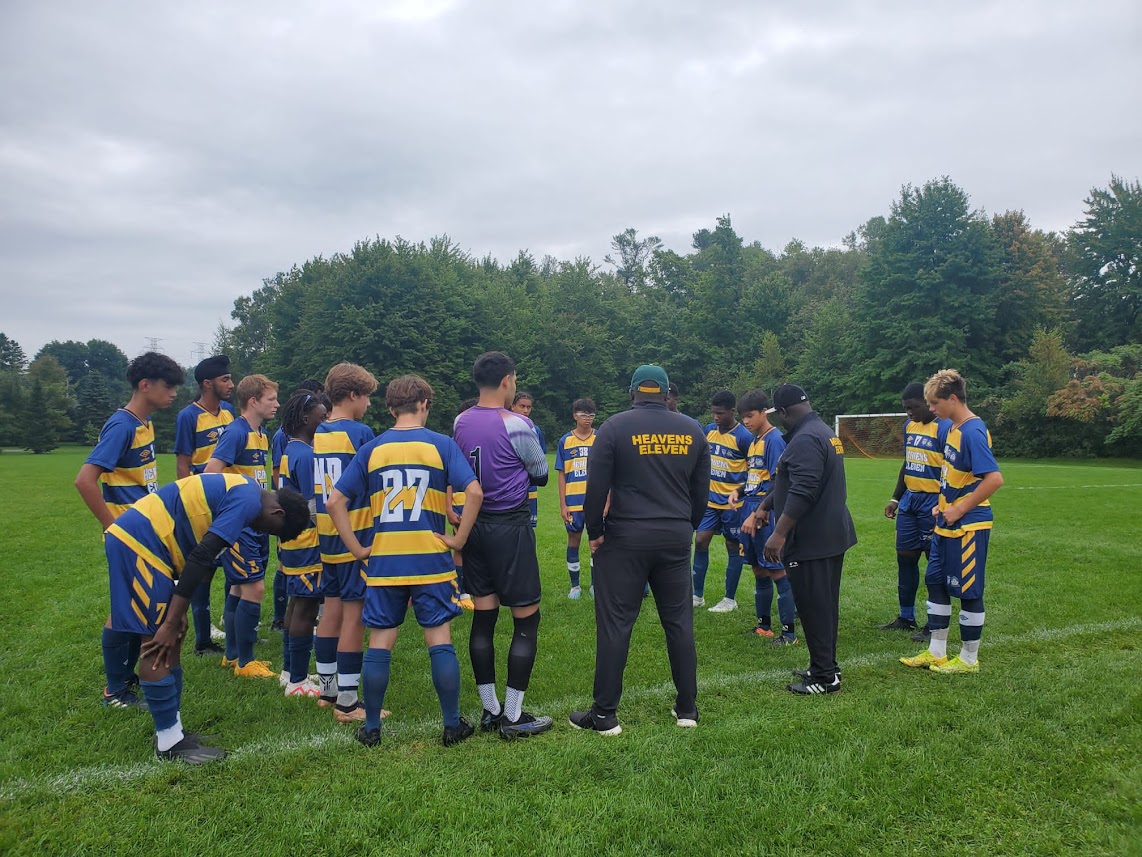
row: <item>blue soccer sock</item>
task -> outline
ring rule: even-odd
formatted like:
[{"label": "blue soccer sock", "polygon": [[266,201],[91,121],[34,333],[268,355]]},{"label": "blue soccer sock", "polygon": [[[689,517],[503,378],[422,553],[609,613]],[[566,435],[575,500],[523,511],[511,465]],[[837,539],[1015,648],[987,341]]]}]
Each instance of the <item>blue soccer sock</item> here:
[{"label": "blue soccer sock", "polygon": [[126,632],[116,631],[110,628],[104,627],[101,640],[106,682],[106,693],[111,694],[119,693],[126,689],[126,684],[132,673],[132,669],[129,665],[130,661],[131,638],[138,636]]},{"label": "blue soccer sock", "polygon": [[766,575],[755,577],[755,610],[758,621],[758,626],[768,630],[771,625],[771,609],[773,590],[773,581]]},{"label": "blue soccer sock", "polygon": [[210,591],[210,580],[204,580],[199,585],[190,599],[196,648],[201,648],[207,645],[211,639],[210,630],[211,626]]},{"label": "blue soccer sock", "polygon": [[240,599],[235,611],[234,621],[236,644],[238,651],[238,665],[242,668],[254,660],[254,651],[257,640],[258,628],[261,612],[261,603]]},{"label": "blue soccer sock", "polygon": [[321,695],[327,698],[336,695],[337,654],[338,636],[325,637],[319,636],[314,636],[315,667],[321,683]]},{"label": "blue soccer sock", "polygon": [[576,587],[580,586],[580,561],[579,548],[568,546],[566,550],[566,560],[571,586]]},{"label": "blue soccer sock", "polygon": [[390,650],[369,648],[363,655],[360,675],[361,689],[366,717],[364,723],[365,730],[370,731],[381,728],[381,713],[389,679],[392,654]]},{"label": "blue soccer sock", "polygon": [[361,677],[363,660],[362,650],[346,652],[338,651],[336,655],[337,671],[337,686],[338,690],[337,707],[345,709],[351,708],[359,704],[358,689]]},{"label": "blue soccer sock", "polygon": [[783,632],[792,637],[792,630],[794,626],[796,612],[794,598],[788,577],[784,575],[773,582],[777,592],[777,597],[779,618],[783,627]]},{"label": "blue soccer sock", "polygon": [[985,619],[984,602],[982,598],[961,600],[959,618],[959,624],[962,647],[961,645],[960,659],[970,665],[978,662],[978,653]]},{"label": "blue soccer sock", "polygon": [[169,674],[159,681],[141,681],[141,688],[148,705],[155,727],[157,749],[161,751],[168,750],[184,738],[179,717],[180,697],[178,685],[173,674]]},{"label": "blue soccer sock", "polygon": [[231,661],[238,659],[238,645],[235,621],[237,608],[241,600],[240,596],[227,592],[224,608],[225,658]]},{"label": "blue soccer sock", "polygon": [[709,549],[701,550],[695,547],[693,559],[693,568],[692,573],[694,596],[700,598],[704,596],[704,586],[709,564]]},{"label": "blue soccer sock", "polygon": [[737,544],[727,541],[728,561],[727,559],[725,597],[732,600],[736,600],[736,594],[740,581],[743,565],[743,559]]},{"label": "blue soccer sock", "polygon": [[915,621],[915,600],[919,585],[919,559],[916,555],[898,553],[898,586],[899,616],[910,621]]},{"label": "blue soccer sock", "polygon": [[[289,655],[288,668],[290,675],[290,681],[296,683],[303,681],[307,678],[309,664],[314,638],[312,634],[306,633],[299,636],[288,636]],[[336,645],[336,638],[330,638]]]},{"label": "blue soccer sock", "polygon": [[439,700],[445,728],[454,728],[459,725],[460,669],[457,655],[454,646],[450,643],[429,647],[429,652],[432,678]]},{"label": "blue soccer sock", "polygon": [[282,671],[292,673],[291,666],[291,654],[290,637],[288,632],[288,628],[283,628],[281,633],[282,637],[282,650],[283,654],[282,661]]},{"label": "blue soccer sock", "polygon": [[286,576],[280,566],[275,573],[272,586],[273,598],[273,622],[278,623],[283,622],[288,604],[287,587]]},{"label": "blue soccer sock", "polygon": [[128,646],[128,661],[126,667],[126,672],[128,677],[135,675],[142,643],[142,636],[137,634],[131,634]]},{"label": "blue soccer sock", "polygon": [[171,669],[170,674],[174,677],[179,700],[181,700],[183,689],[183,669],[180,665]]}]

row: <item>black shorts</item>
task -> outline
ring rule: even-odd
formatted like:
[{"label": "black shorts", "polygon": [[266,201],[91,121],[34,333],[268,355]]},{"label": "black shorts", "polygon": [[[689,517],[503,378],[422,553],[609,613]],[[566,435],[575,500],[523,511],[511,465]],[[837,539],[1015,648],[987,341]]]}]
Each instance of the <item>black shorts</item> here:
[{"label": "black shorts", "polygon": [[496,595],[504,607],[522,607],[539,603],[541,592],[535,533],[532,527],[529,507],[526,502],[514,510],[480,512],[462,553],[466,590],[474,597]]}]

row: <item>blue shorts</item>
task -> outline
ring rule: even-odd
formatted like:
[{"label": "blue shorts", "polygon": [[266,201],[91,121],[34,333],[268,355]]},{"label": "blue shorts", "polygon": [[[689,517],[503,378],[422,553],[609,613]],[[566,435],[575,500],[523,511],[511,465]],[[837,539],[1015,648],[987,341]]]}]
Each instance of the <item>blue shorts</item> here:
[{"label": "blue shorts", "polygon": [[579,533],[583,531],[585,526],[585,517],[582,511],[571,512],[571,523],[565,523],[565,529],[569,532]]},{"label": "blue shorts", "polygon": [[699,532],[706,531],[719,531],[728,541],[740,541],[740,509],[716,509],[708,507],[697,529]]},{"label": "blue shorts", "polygon": [[246,584],[264,580],[268,559],[258,534],[245,529],[236,543],[221,554],[221,565],[225,574],[225,579],[228,586]]},{"label": "blue shorts", "polygon": [[938,495],[906,491],[897,510],[896,519],[896,551],[929,551],[936,519],[931,512],[938,502]]},{"label": "blue shorts", "polygon": [[986,562],[991,529],[968,531],[960,537],[951,537],[933,534],[931,550],[925,576],[925,584],[943,584],[952,597],[969,600],[983,598]]},{"label": "blue shorts", "polygon": [[370,629],[387,629],[399,627],[403,622],[411,599],[414,615],[419,625],[424,628],[433,628],[444,624],[462,614],[459,605],[459,589],[455,578],[434,583],[388,586],[368,586],[363,605],[363,624]]},{"label": "blue shorts", "polygon": [[286,592],[288,598],[305,598],[320,599],[324,597],[323,586],[325,575],[323,570],[299,574],[286,574]]},{"label": "blue shorts", "polygon": [[361,601],[365,598],[366,582],[366,575],[364,567],[361,562],[355,560],[350,562],[340,563],[323,563],[323,597],[339,598],[342,601]]},{"label": "blue shorts", "polygon": [[739,522],[738,537],[740,554],[745,564],[756,567],[775,570],[781,570],[783,566],[780,562],[774,563],[764,559],[764,545],[775,528],[775,516],[771,513],[767,525],[759,528],[755,536],[750,535],[740,529],[740,524],[745,521],[746,517],[754,513],[760,504],[756,502],[752,503],[746,502],[739,511]]},{"label": "blue shorts", "polygon": [[111,628],[117,631],[153,636],[162,623],[175,587],[175,582],[166,571],[158,569],[109,532],[105,539],[105,550],[108,561],[111,605]]}]

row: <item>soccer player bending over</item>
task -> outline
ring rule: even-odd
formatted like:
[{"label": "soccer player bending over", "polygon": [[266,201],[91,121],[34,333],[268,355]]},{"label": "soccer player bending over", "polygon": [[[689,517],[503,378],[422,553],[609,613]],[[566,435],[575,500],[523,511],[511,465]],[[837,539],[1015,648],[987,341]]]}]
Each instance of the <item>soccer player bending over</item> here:
[{"label": "soccer player bending over", "polygon": [[155,752],[159,758],[198,764],[223,758],[226,752],[204,744],[199,736],[184,731],[180,715],[183,676],[180,655],[190,600],[199,585],[207,584],[219,555],[249,531],[276,535],[285,540],[296,538],[309,521],[309,507],[300,495],[287,488],[275,494],[264,490],[254,480],[235,474],[193,475],[168,485],[129,508],[107,529],[105,547],[109,566],[113,629],[138,636],[143,640],[139,665],[142,690],[155,724]]},{"label": "soccer player bending over", "polygon": [[[411,374],[391,381],[384,398],[396,425],[360,449],[338,481],[325,507],[343,542],[354,557],[366,565],[367,583],[362,616],[370,635],[360,680],[366,718],[355,734],[358,741],[370,748],[380,742],[383,704],[390,677],[391,654],[410,601],[427,643],[433,681],[444,720],[443,743],[447,747],[470,737],[475,729],[459,713],[460,667],[451,639],[450,622],[462,612],[451,551],[463,549],[484,497],[468,460],[452,439],[424,428],[434,392],[424,379]],[[364,499],[373,523],[371,548],[359,542],[349,512],[350,501]],[[465,506],[454,536],[445,535],[447,490],[465,492]]]},{"label": "soccer player bending over", "polygon": [[589,398],[580,398],[572,404],[572,415],[576,426],[558,440],[556,449],[554,467],[557,473],[561,517],[565,525],[568,542],[566,558],[571,587],[568,596],[571,600],[577,599],[581,596],[580,577],[580,547],[584,525],[583,504],[586,487],[588,456],[596,436],[593,425],[596,414],[596,404]]},{"label": "soccer player bending over", "polygon": [[[939,500],[932,512],[935,523],[925,580],[928,590],[927,612],[931,636],[929,648],[914,657],[900,659],[905,665],[945,673],[973,673],[979,671],[978,652],[985,618],[983,597],[989,538],[994,520],[989,498],[1004,484],[991,448],[991,437],[984,423],[967,406],[965,381],[956,370],[942,370],[926,381],[924,395],[937,417],[952,422],[945,440]],[[960,599],[959,621],[962,650],[956,658],[946,657],[952,598]]]},{"label": "soccer player bending over", "polygon": [[[263,532],[247,529],[221,558],[228,591],[224,609],[225,652],[221,660],[222,667],[233,666],[235,676],[251,678],[274,678],[269,663],[254,660],[264,587],[264,580],[269,558],[269,537]],[[262,374],[248,375],[237,385],[236,394],[242,414],[225,428],[206,467],[207,474],[230,473],[251,478],[264,489],[269,489],[269,439],[263,426],[278,410],[278,386]]]},{"label": "soccer player bending over", "polygon": [[[172,404],[185,378],[184,370],[171,358],[154,352],[148,352],[132,360],[126,373],[133,391],[129,402],[110,417],[101,430],[99,440],[77,475],[74,485],[104,531],[132,504],[159,489],[151,413]],[[104,706],[120,708],[140,705],[133,689],[139,681],[134,668],[138,659],[140,639],[136,634],[116,629],[109,617],[102,632],[102,646],[106,683],[102,699]]]},{"label": "soccer player bending over", "polygon": [[[751,565],[755,578],[755,604],[757,623],[753,633],[773,640],[775,645],[792,645],[797,643],[795,631],[795,605],[790,584],[781,562],[771,562],[764,557],[764,544],[773,532],[776,522],[769,516],[763,524],[757,514],[762,502],[773,488],[773,475],[786,444],[780,431],[769,423],[767,411],[771,404],[763,391],[751,391],[742,396],[736,404],[742,423],[756,437],[749,449],[746,485],[741,489],[735,489],[730,498],[731,505],[740,502],[740,543],[743,562]],[[777,591],[781,633],[775,639],[771,626],[771,608],[774,587]]]},{"label": "soccer player bending over", "polygon": [[321,395],[308,391],[299,391],[293,395],[282,409],[281,424],[289,439],[279,462],[279,487],[288,487],[297,491],[309,504],[312,518],[308,526],[295,540],[280,542],[279,555],[289,600],[284,618],[286,636],[282,676],[286,696],[319,697],[319,686],[308,680],[308,669],[312,650],[314,626],[321,600],[322,569],[316,522],[313,440],[316,429],[324,421],[327,411]]}]

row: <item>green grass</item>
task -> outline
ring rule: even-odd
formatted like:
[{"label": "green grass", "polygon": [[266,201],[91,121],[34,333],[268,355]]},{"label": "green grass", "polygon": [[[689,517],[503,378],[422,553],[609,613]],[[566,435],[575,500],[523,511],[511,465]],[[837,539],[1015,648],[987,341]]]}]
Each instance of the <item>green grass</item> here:
[{"label": "green grass", "polygon": [[[881,514],[898,466],[890,461],[849,460],[850,503],[861,541],[845,561],[839,650],[847,689],[837,697],[796,698],[783,691],[789,667],[805,665],[805,650],[781,651],[746,633],[752,622],[752,583],[743,579],[736,614],[696,613],[702,724],[694,731],[674,727],[663,637],[650,602],[636,629],[620,715],[625,733],[610,740],[567,727],[566,713],[590,702],[594,653],[592,602],[569,602],[554,487],[541,491],[540,549],[546,589],[538,659],[527,706],[557,718],[552,734],[511,744],[483,734],[450,751],[439,746],[439,720],[423,640],[411,618],[397,647],[387,706],[393,710],[381,747],[366,752],[312,703],[283,698],[275,682],[241,682],[215,664],[187,656],[183,721],[236,752],[224,764],[198,769],[159,764],[150,756],[151,722],[143,713],[102,710],[99,628],[107,612],[106,574],[97,528],[70,484],[83,454],[73,448],[45,456],[0,456],[4,529],[0,577],[0,851],[9,854],[118,854],[575,853],[1083,854],[1142,854],[1142,699],[1138,651],[1142,638],[1142,541],[1136,515],[1142,506],[1142,465],[1003,462],[1007,485],[998,496],[986,592],[988,617],[978,676],[946,677],[906,670],[895,659],[919,649],[905,638],[874,629],[895,614],[893,527]],[[466,659],[467,614],[454,625],[464,675],[463,708],[471,718],[480,711]],[[721,597],[721,541],[713,551],[706,599]],[[511,622],[504,615],[497,630],[501,680]],[[270,642],[259,653],[279,665],[281,645]],[[160,473],[173,474],[173,461],[164,457]]]}]

